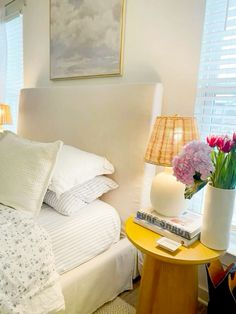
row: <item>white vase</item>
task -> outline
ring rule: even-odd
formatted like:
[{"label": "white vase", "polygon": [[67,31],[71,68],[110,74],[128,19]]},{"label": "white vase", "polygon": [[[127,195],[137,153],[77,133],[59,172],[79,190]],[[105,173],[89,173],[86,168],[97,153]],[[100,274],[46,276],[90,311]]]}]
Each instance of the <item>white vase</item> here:
[{"label": "white vase", "polygon": [[230,232],[235,200],[235,189],[222,189],[216,188],[208,184],[205,192],[203,204],[203,217],[201,233],[200,241],[206,246],[213,249],[220,250],[225,250],[229,247],[229,242]]}]

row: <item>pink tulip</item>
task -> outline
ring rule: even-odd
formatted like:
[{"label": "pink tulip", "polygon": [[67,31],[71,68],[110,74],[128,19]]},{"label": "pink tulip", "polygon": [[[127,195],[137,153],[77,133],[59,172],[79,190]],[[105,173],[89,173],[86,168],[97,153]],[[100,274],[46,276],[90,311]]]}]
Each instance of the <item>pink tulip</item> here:
[{"label": "pink tulip", "polygon": [[236,144],[236,132],[234,132],[233,135],[233,140]]},{"label": "pink tulip", "polygon": [[218,137],[217,143],[217,147],[223,152],[225,153],[229,153],[235,144],[235,142],[231,140],[228,136],[223,136],[225,137]]},{"label": "pink tulip", "polygon": [[224,137],[222,137],[218,136],[217,138],[216,145],[217,146],[220,151],[221,149],[224,145]]},{"label": "pink tulip", "polygon": [[214,147],[217,146],[218,136],[212,135],[213,136],[208,136],[206,140],[207,140],[207,142],[210,147]]}]

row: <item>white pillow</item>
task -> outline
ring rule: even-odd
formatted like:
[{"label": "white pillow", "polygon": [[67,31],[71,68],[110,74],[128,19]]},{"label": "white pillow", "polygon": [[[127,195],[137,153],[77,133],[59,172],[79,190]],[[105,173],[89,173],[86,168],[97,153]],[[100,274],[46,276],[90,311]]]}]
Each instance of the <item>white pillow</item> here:
[{"label": "white pillow", "polygon": [[57,161],[55,169],[49,188],[51,191],[55,192],[58,197],[63,193],[78,185],[83,183],[97,176],[105,174],[110,174],[114,172],[114,168],[112,164],[105,158],[91,153],[86,152],[71,146],[63,145],[61,152]]},{"label": "white pillow", "polygon": [[103,176],[98,176],[80,185],[76,186],[62,194],[58,199],[55,193],[49,190],[47,192],[44,198],[44,202],[55,209],[60,213],[68,216],[72,214],[81,208],[85,206],[109,191],[117,188],[118,184],[111,179],[107,177]]},{"label": "white pillow", "polygon": [[63,143],[59,141],[52,143],[44,143],[36,142],[21,138],[10,132],[4,132],[4,136],[0,139],[0,203],[11,207],[29,212],[35,216],[37,215],[40,210],[55,164],[58,153]]}]

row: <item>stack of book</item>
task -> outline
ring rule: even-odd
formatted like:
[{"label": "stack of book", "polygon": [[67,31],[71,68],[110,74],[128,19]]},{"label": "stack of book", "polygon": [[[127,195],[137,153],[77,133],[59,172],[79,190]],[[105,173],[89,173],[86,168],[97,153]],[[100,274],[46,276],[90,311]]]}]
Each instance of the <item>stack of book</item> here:
[{"label": "stack of book", "polygon": [[180,243],[184,246],[188,247],[189,246],[199,239],[201,228],[201,221],[202,223],[201,215],[195,213],[187,210],[182,213],[177,217],[168,217],[160,215],[155,212],[153,212],[146,210],[139,210],[134,218],[134,222],[163,236]]}]

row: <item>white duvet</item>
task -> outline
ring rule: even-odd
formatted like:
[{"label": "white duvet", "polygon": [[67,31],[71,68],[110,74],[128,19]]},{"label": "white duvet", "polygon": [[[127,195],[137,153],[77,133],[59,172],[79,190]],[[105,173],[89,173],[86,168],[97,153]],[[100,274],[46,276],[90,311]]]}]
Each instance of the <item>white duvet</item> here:
[{"label": "white duvet", "polygon": [[51,243],[47,232],[33,221],[28,215],[14,209],[0,205],[0,314],[44,314],[50,312],[55,312],[60,309],[64,309],[64,300],[58,280],[58,275],[55,269],[54,257],[52,251]]}]

